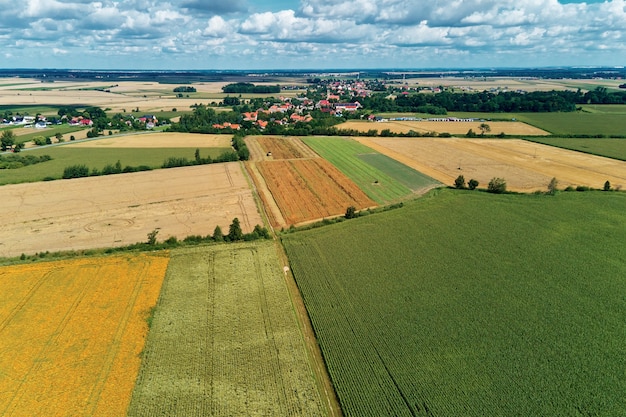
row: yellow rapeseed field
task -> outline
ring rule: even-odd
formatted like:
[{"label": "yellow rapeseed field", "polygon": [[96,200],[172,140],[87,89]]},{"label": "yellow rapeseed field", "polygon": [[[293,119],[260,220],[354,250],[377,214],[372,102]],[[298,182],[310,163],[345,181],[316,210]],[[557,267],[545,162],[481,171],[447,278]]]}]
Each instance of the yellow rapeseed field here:
[{"label": "yellow rapeseed field", "polygon": [[140,356],[148,330],[146,319],[157,301],[169,259],[169,254],[135,254],[131,255],[80,259],[4,267],[0,267],[0,416],[122,416],[126,413],[140,364]]}]

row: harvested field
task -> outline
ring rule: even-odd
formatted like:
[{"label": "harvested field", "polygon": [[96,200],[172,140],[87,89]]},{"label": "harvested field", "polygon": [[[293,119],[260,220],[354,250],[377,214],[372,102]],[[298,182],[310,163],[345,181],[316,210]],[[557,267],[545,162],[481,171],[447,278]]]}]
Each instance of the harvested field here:
[{"label": "harvested field", "polygon": [[240,163],[225,163],[143,172],[35,183],[0,186],[0,210],[7,220],[0,225],[0,256],[6,257],[47,251],[78,250],[99,247],[121,246],[144,241],[150,231],[157,229],[159,241],[174,236],[181,238],[191,235],[207,235],[212,233],[217,224],[225,231],[235,217],[239,218],[244,232],[250,232],[256,224],[263,224]]},{"label": "harvested field", "polygon": [[126,414],[141,362],[140,353],[143,348],[148,329],[146,319],[157,300],[168,263],[168,255],[140,254],[101,258],[90,258],[4,267],[0,268],[0,415],[8,417],[55,416],[122,416]]},{"label": "harvested field", "polygon": [[359,209],[376,205],[356,185],[329,162],[321,158],[311,159],[268,161],[261,161],[256,164],[281,212],[285,222],[289,225],[345,213],[347,207],[354,206]]},{"label": "harvested field", "polygon": [[557,178],[560,188],[571,186],[584,185],[600,189],[607,180],[614,186],[626,186],[626,162],[565,150],[521,140],[434,138],[355,138],[360,142],[421,172],[446,184],[452,185],[457,175],[464,175],[466,180],[475,179],[480,182],[480,187],[486,187],[491,178],[498,177],[506,179],[508,190],[526,192],[538,190],[546,190],[548,184],[553,177]]},{"label": "harvested field", "polygon": [[314,369],[308,355],[303,335],[298,324],[285,280],[284,264],[278,260],[276,242],[257,242],[192,248],[173,252],[145,350],[145,356],[128,413],[132,417],[165,415],[193,417],[218,416],[328,416],[314,377]]},{"label": "harvested field", "polygon": [[476,121],[472,122],[450,121],[398,121],[378,122],[356,121],[348,121],[336,126],[340,129],[352,129],[364,132],[374,129],[380,133],[383,130],[387,129],[394,133],[407,133],[411,130],[420,133],[427,133],[431,132],[440,133],[449,133],[455,135],[465,135],[471,128],[477,135],[481,132],[479,127],[483,122],[490,126],[491,130],[490,134],[498,134],[502,132],[507,135],[539,135],[537,136],[550,135],[545,131],[521,122],[497,122],[493,121],[484,122]]},{"label": "harvested field", "polygon": [[302,142],[299,138],[263,136],[250,137],[250,141],[257,141],[263,151],[260,160],[277,160],[286,159],[309,158],[314,158],[319,156]]},{"label": "harvested field", "polygon": [[232,135],[202,134],[167,132],[159,132],[157,133],[147,133],[116,136],[111,138],[103,137],[78,143],[74,143],[65,146],[84,147],[92,147],[96,148],[100,147],[121,148],[180,148],[184,147],[197,148],[207,148],[211,147],[224,148],[231,148]]}]

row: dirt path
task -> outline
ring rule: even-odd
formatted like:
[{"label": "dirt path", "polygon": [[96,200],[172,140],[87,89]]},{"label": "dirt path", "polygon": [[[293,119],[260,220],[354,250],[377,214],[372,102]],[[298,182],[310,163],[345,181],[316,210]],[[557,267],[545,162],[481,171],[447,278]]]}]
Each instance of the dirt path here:
[{"label": "dirt path", "polygon": [[317,342],[312,325],[294,277],[289,267],[288,259],[283,247],[279,240],[276,240],[276,249],[278,256],[284,267],[285,282],[289,291],[293,307],[300,325],[307,349],[316,381],[330,417],[342,417],[341,409],[323,358],[321,350]]}]

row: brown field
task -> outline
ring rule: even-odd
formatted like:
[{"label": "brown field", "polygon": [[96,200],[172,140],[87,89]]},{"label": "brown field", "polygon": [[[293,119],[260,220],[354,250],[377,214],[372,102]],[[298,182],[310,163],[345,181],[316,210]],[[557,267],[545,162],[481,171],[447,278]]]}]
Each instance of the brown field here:
[{"label": "brown field", "polygon": [[300,159],[269,161],[261,161],[256,164],[266,183],[268,188],[277,204],[284,219],[288,225],[300,223],[325,217],[340,215],[345,213],[347,207],[354,206],[358,209],[369,207],[376,205],[350,180],[327,161],[321,158]]},{"label": "brown field", "polygon": [[4,267],[0,268],[0,415],[8,417],[55,416],[122,416],[126,414],[141,361],[140,353],[144,345],[148,329],[146,318],[157,300],[168,263],[168,255],[140,254],[101,258],[89,258]]},{"label": "brown field", "polygon": [[480,187],[486,187],[490,180],[495,177],[505,178],[508,190],[526,192],[545,190],[553,177],[559,181],[559,188],[570,186],[584,185],[601,189],[606,180],[616,187],[626,187],[626,162],[576,152],[520,140],[437,138],[354,138],[358,141],[372,148],[446,184],[452,185],[457,175],[463,175],[467,181],[473,178],[480,182]]},{"label": "brown field", "polygon": [[[462,122],[420,121],[395,121],[381,122],[353,121],[351,120],[336,126],[340,129],[352,129],[364,132],[374,129],[379,132],[388,128],[392,133],[407,133],[411,130],[420,133],[427,133],[431,132],[440,133],[449,133],[455,135],[464,135],[471,129],[477,134],[481,133],[479,126],[484,122]],[[521,122],[491,122],[485,122],[490,126],[491,130],[490,134],[498,134],[502,132],[508,135],[549,135],[549,133],[537,128]]]},{"label": "brown field", "polygon": [[112,137],[101,137],[96,140],[85,141],[78,143],[72,143],[65,146],[80,147],[89,147],[98,148],[102,147],[113,148],[166,148],[170,147],[181,148],[187,147],[192,148],[199,148],[203,147],[208,148],[214,147],[221,148],[231,148],[232,135],[200,134],[168,132],[169,133],[158,132],[156,133],[149,133],[135,134]]},{"label": "brown field", "polygon": [[262,221],[240,163],[226,163],[133,173],[47,182],[7,185],[0,187],[0,210],[5,218],[0,225],[0,256],[5,257],[49,251],[75,250],[119,246],[146,241],[148,233],[157,229],[159,242],[172,236],[183,238],[190,235],[207,235],[212,233],[217,224],[226,232],[234,217],[239,218],[243,231],[248,232]]},{"label": "brown field", "polygon": [[253,160],[275,160],[286,159],[309,158],[319,157],[314,151],[303,143],[299,138],[293,137],[254,136],[250,137],[249,141],[256,141],[262,148],[259,152],[255,146],[254,156],[251,154]]}]

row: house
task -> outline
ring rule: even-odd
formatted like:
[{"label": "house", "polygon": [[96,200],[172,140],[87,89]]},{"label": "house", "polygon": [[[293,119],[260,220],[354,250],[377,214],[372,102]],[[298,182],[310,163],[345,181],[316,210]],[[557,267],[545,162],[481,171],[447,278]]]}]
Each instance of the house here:
[{"label": "house", "polygon": [[357,110],[362,107],[358,101],[357,102],[351,103],[339,103],[335,104],[335,110],[339,112],[346,111],[352,112]]}]

